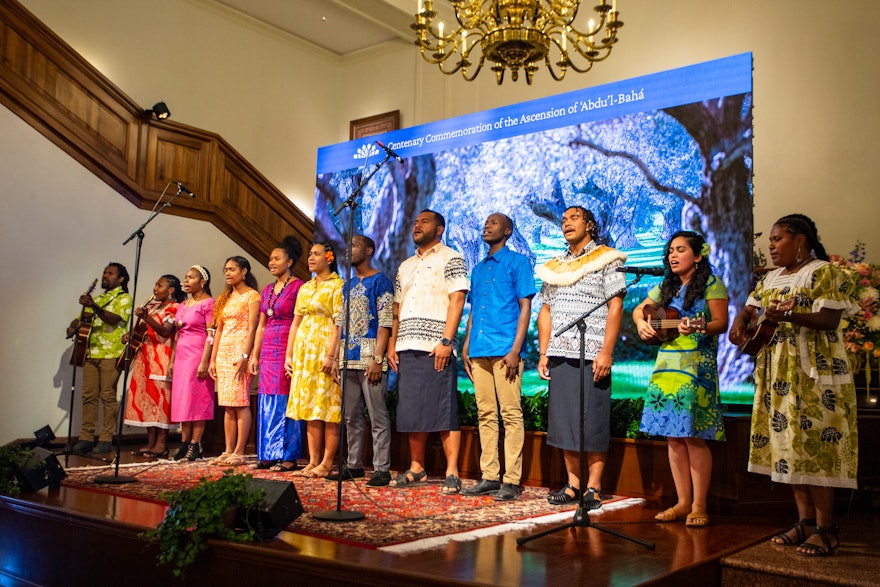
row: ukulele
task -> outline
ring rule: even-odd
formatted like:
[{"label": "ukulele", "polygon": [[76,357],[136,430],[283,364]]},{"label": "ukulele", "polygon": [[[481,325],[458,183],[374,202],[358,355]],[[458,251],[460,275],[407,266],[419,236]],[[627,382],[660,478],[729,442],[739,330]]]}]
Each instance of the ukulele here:
[{"label": "ukulele", "polygon": [[[148,326],[147,322],[139,318],[131,332],[123,352],[117,360],[116,369],[122,372],[126,367],[130,368],[131,361],[134,359],[147,336]],[[153,302],[155,296],[151,296],[140,308],[146,310],[147,306]]]},{"label": "ukulele", "polygon": [[645,341],[648,344],[660,344],[667,341],[672,340],[679,336],[678,326],[682,323],[699,331],[705,330],[706,324],[705,317],[701,316],[690,318],[681,318],[679,314],[675,309],[668,307],[662,307],[654,305],[648,305],[643,308],[643,317],[655,331],[656,335]]},{"label": "ukulele", "polygon": [[[771,341],[776,331],[778,324],[766,317],[765,310],[763,308],[753,314],[746,329],[746,335],[749,339],[738,347],[740,351],[751,356],[756,356],[764,346]],[[776,309],[780,311],[784,311],[793,310],[796,301],[793,298],[777,304]]]},{"label": "ukulele", "polygon": [[[86,314],[85,309],[87,308],[83,307],[79,318],[76,332],[74,336],[74,344],[69,363],[78,367],[82,367],[85,361],[85,357],[88,347],[88,343],[95,314],[91,313]],[[87,290],[86,295],[90,295],[97,286],[98,279],[95,279]]]}]

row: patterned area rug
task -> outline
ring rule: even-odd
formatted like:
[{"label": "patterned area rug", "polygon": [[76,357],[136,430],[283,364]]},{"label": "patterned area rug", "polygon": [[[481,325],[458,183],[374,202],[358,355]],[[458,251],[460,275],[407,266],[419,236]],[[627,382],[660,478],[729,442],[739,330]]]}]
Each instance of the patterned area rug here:
[{"label": "patterned area rug", "polygon": [[[289,531],[359,546],[402,552],[439,546],[453,539],[459,540],[530,527],[535,524],[570,520],[574,506],[551,506],[546,500],[548,489],[525,487],[520,499],[508,502],[496,502],[491,496],[469,497],[441,494],[442,478],[429,478],[427,484],[407,489],[366,487],[365,480],[343,482],[341,509],[366,514],[363,520],[352,522],[327,522],[313,518],[313,512],[337,510],[337,483],[319,479],[310,479],[292,474],[249,469],[245,466],[234,469],[239,473],[248,473],[258,478],[293,482],[305,512],[288,527]],[[68,469],[63,485],[165,504],[161,497],[164,492],[194,487],[202,477],[213,479],[220,477],[227,468],[198,462],[181,464],[169,460],[157,463],[122,465],[119,474],[135,477],[138,482],[113,485],[93,483],[95,476],[112,474],[112,467],[92,467]],[[590,513],[591,517],[642,501],[608,495],[601,510]]]}]

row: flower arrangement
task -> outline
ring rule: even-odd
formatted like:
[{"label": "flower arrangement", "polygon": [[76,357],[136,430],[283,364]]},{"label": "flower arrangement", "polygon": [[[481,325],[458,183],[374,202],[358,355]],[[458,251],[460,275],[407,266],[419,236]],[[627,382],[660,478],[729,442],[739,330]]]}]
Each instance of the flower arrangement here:
[{"label": "flower arrangement", "polygon": [[831,262],[847,271],[852,278],[855,286],[854,296],[858,301],[861,308],[861,312],[842,320],[841,326],[844,336],[845,346],[849,354],[853,370],[857,372],[864,368],[870,369],[872,359],[880,360],[880,266],[865,262],[865,243],[858,241],[847,258],[836,255],[829,255]]}]

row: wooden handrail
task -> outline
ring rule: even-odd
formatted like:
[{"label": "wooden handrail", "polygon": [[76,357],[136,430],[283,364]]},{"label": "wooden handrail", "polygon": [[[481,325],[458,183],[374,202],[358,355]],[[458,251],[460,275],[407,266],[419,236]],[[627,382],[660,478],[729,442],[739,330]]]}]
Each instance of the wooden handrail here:
[{"label": "wooden handrail", "polygon": [[[255,258],[262,261],[284,236],[292,233],[307,246],[311,241],[315,224],[233,147],[217,134],[169,120],[156,121],[16,0],[0,0],[0,102],[139,208],[152,209],[170,180],[179,180],[200,197],[178,199],[168,213],[210,222]],[[301,257],[294,271],[298,277],[309,279],[306,256]]]}]

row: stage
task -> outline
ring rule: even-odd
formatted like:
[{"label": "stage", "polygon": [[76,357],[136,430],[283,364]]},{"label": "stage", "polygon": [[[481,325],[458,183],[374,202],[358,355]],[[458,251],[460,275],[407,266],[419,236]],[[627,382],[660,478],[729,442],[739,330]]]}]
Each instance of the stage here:
[{"label": "stage", "polygon": [[[516,539],[545,528],[517,530],[465,541],[452,540],[442,546],[405,554],[360,547],[284,530],[271,542],[242,545],[216,541],[187,572],[187,585],[296,584],[427,585],[477,584],[492,585],[551,585],[570,584],[611,585],[722,584],[722,577],[732,574],[720,561],[727,556],[740,571],[762,566],[761,557],[777,560],[768,571],[810,570],[813,574],[830,567],[843,584],[864,584],[853,578],[845,580],[841,567],[859,572],[859,561],[865,561],[865,572],[872,573],[877,554],[875,514],[840,516],[843,546],[833,558],[818,560],[797,556],[792,550],[768,545],[767,538],[789,524],[790,512],[758,516],[713,514],[709,529],[687,529],[682,523],[660,524],[652,519],[663,503],[649,501],[591,517],[592,522],[656,544],[655,551],[590,527],[565,530],[518,546]],[[15,498],[0,498],[0,585],[162,585],[175,584],[169,568],[155,566],[156,550],[137,536],[163,519],[164,505],[73,487],[41,490]],[[68,467],[93,466],[95,461],[71,456]],[[123,462],[136,459],[123,453]],[[753,576],[737,584],[757,581]]]}]

